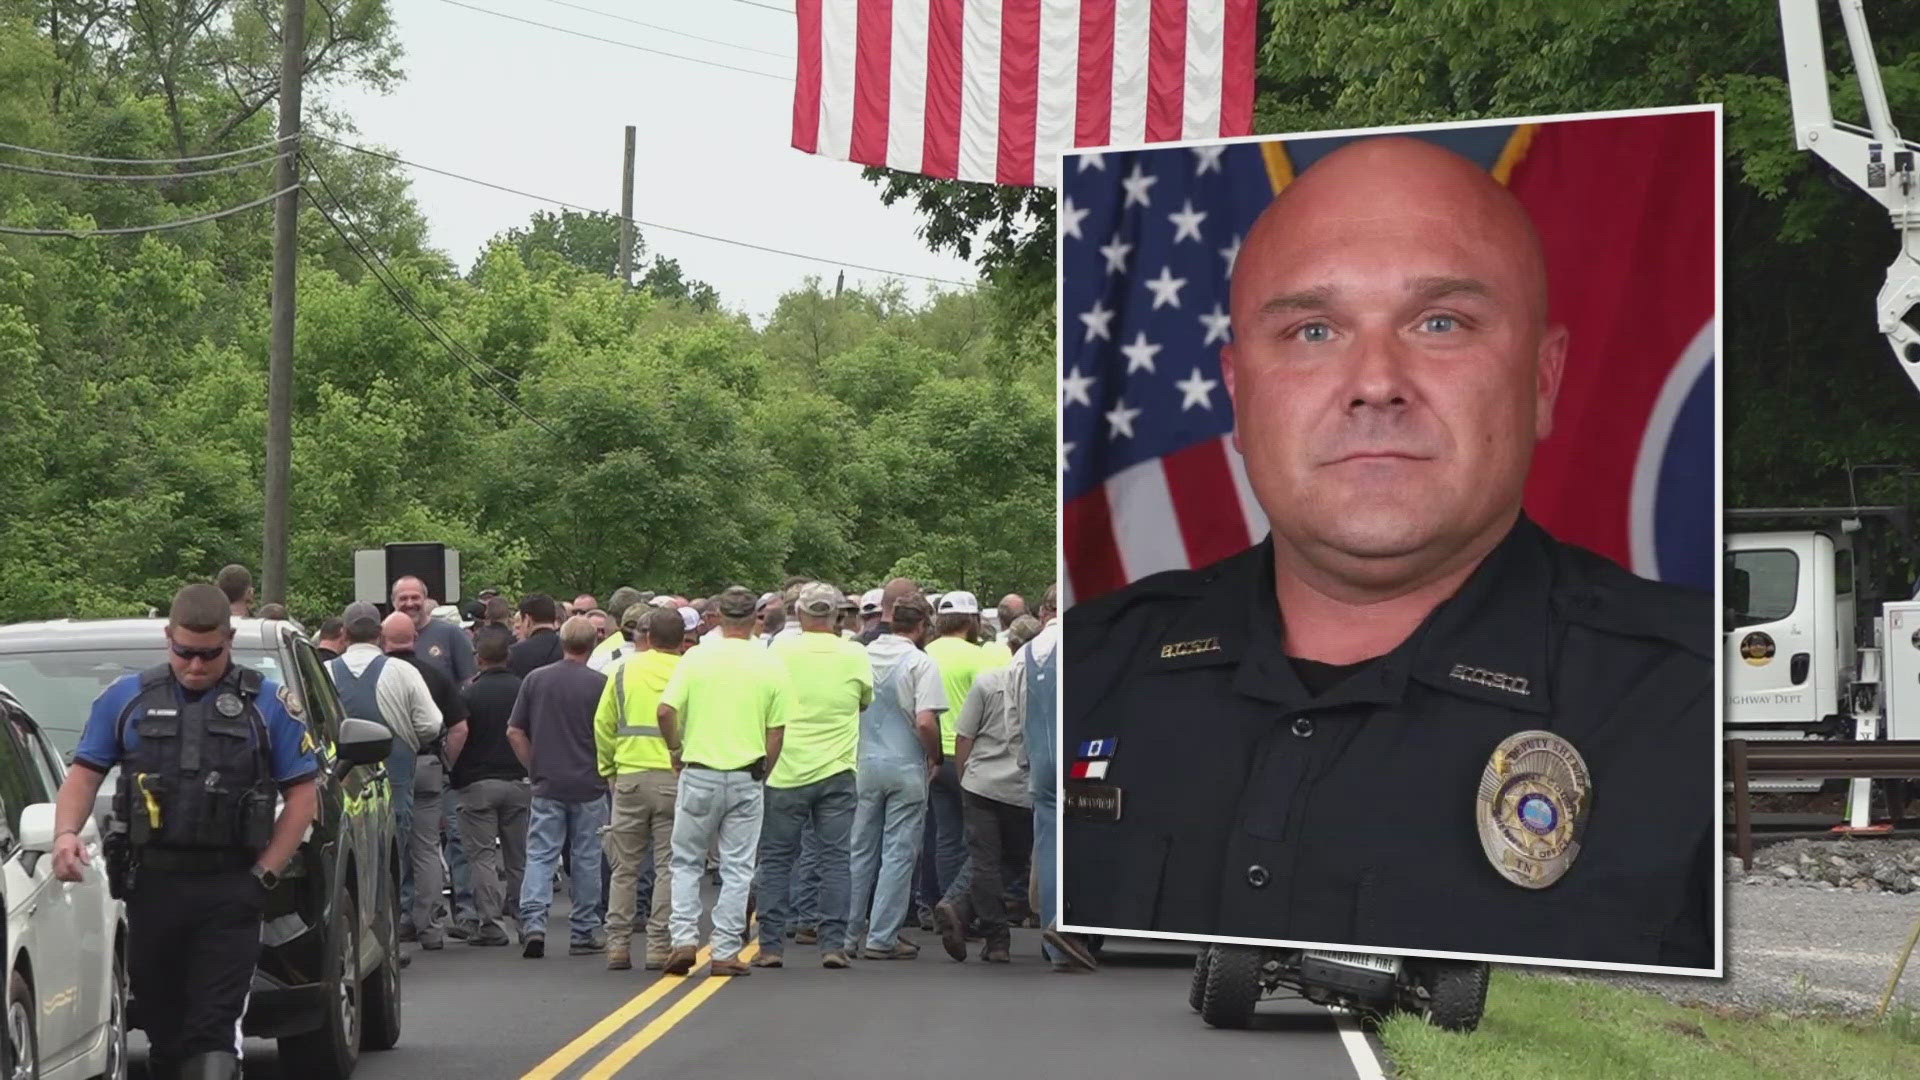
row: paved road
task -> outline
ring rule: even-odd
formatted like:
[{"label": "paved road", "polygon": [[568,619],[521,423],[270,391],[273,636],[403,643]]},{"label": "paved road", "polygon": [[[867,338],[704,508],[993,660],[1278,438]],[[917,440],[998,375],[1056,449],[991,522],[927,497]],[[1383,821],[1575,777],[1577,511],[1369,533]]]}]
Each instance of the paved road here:
[{"label": "paved road", "polygon": [[[849,970],[823,970],[812,947],[790,945],[783,970],[758,969],[747,979],[667,978],[641,970],[608,972],[601,956],[522,959],[517,948],[473,948],[455,942],[439,953],[415,953],[404,977],[404,1035],[397,1049],[363,1057],[355,1080],[423,1077],[634,1077],[725,1080],[756,1075],[840,1080],[1053,1075],[1106,1077],[1181,1076],[1354,1080],[1356,1073],[1330,1013],[1296,1000],[1263,1003],[1252,1031],[1209,1030],[1184,1003],[1193,954],[1187,945],[1112,941],[1098,975],[1057,975],[1040,956],[1037,931],[1016,931],[1013,965],[950,962],[931,934],[912,934],[926,950],[912,962],[858,961]],[[248,1041],[246,1075],[252,1080],[279,1076],[274,1043]]]}]

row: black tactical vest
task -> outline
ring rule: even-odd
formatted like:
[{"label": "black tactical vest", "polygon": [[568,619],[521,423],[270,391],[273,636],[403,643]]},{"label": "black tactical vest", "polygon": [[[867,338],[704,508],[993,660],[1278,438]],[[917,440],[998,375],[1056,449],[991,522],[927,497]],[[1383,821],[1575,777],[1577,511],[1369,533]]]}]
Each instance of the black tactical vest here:
[{"label": "black tactical vest", "polygon": [[264,682],[261,673],[230,663],[227,674],[196,701],[182,706],[170,666],[163,664],[140,674],[140,693],[119,718],[122,746],[130,723],[139,740],[123,757],[115,807],[116,816],[128,823],[129,839],[136,849],[147,847],[256,855],[270,842],[276,809],[276,790],[268,754],[269,734],[256,702]]}]

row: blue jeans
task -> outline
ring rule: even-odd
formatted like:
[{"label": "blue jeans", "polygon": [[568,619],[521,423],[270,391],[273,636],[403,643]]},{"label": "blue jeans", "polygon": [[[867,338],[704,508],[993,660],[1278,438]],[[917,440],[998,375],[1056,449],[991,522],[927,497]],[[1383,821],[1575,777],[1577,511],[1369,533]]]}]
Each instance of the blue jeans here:
[{"label": "blue jeans", "polygon": [[927,766],[921,762],[862,761],[857,776],[857,801],[852,840],[851,890],[846,941],[848,950],[860,948],[863,936],[868,947],[883,951],[892,950],[907,912],[920,835],[927,806]]},{"label": "blue jeans", "polygon": [[850,887],[848,866],[850,838],[857,807],[857,782],[852,770],[797,788],[766,788],[758,883],[760,940],[762,952],[779,953],[784,950],[784,935],[791,909],[792,875],[802,847],[801,835],[810,828],[817,834],[820,875],[818,941],[823,953],[841,949],[845,940]]},{"label": "blue jeans", "polygon": [[414,789],[418,758],[415,750],[396,737],[387,762],[387,770],[395,816],[395,837],[403,854],[399,861],[400,869],[399,895],[401,918],[404,925],[412,926],[411,913],[413,909],[414,891],[411,859],[405,855],[409,848],[414,816]]},{"label": "blue jeans", "polygon": [[[1024,738],[1029,760],[1029,783],[1033,799],[1034,829],[1033,873],[1038,877],[1039,908],[1037,915],[1042,927],[1056,926],[1060,919],[1055,855],[1058,833],[1056,794],[1057,742],[1055,684],[1060,649],[1056,646],[1045,665],[1037,665],[1029,657],[1024,674],[1028,679],[1027,706],[1024,722]],[[1064,960],[1050,945],[1043,948],[1047,956],[1057,962]]]},{"label": "blue jeans", "polygon": [[[821,911],[822,875],[819,831],[815,820],[810,816],[801,829],[798,856],[792,872],[790,923],[799,927],[818,927],[822,921]],[[848,838],[851,830],[851,815],[854,803],[849,801]],[[849,839],[841,844],[843,850],[847,850]]]},{"label": "blue jeans", "polygon": [[746,904],[752,887],[763,820],[763,789],[747,770],[721,771],[687,766],[680,773],[672,835],[671,942],[675,948],[697,945],[703,900],[700,886],[709,847],[717,837],[721,888],[712,913],[712,957],[718,961],[738,958],[746,930]]},{"label": "blue jeans", "polygon": [[[929,784],[926,838],[929,850],[922,863],[921,891],[918,898],[923,905],[930,907],[948,897],[964,894],[969,879],[964,818],[958,775],[953,761],[949,757]],[[927,874],[928,858],[932,869],[931,875]]]},{"label": "blue jeans", "polygon": [[602,847],[601,829],[607,824],[607,799],[601,798],[576,803],[535,796],[532,801],[527,840],[527,858],[519,902],[522,935],[545,934],[555,874],[563,848],[568,849],[572,870],[569,876],[572,904],[569,916],[572,942],[587,942],[601,926],[598,912]]}]

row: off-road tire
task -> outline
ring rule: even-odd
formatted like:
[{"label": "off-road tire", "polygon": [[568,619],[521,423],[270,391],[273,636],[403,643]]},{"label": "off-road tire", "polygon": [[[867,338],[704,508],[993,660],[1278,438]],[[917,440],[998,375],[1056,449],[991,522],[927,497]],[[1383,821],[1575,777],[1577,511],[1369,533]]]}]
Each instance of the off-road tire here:
[{"label": "off-road tire", "polygon": [[1188,996],[1188,1003],[1193,1012],[1200,1012],[1203,1006],[1208,976],[1211,965],[1214,946],[1205,944],[1197,953]]},{"label": "off-road tire", "polygon": [[1259,976],[1263,952],[1255,947],[1236,945],[1217,945],[1210,948],[1212,955],[1205,977],[1200,1010],[1202,1018],[1208,1025],[1218,1028],[1236,1029],[1248,1027],[1262,991]]},{"label": "off-road tire", "polygon": [[1490,970],[1485,962],[1431,961],[1425,981],[1430,995],[1424,1017],[1432,1024],[1445,1030],[1464,1033],[1475,1030],[1484,1013]]}]

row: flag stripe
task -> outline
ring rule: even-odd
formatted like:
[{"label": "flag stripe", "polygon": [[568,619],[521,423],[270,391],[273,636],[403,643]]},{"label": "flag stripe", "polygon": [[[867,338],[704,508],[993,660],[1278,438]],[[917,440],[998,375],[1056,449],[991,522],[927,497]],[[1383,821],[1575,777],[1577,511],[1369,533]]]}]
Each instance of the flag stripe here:
[{"label": "flag stripe", "polygon": [[1099,146],[1108,144],[1112,120],[1115,0],[1084,0],[1081,4],[1077,56],[1078,77],[1076,122],[1072,146]]},{"label": "flag stripe", "polygon": [[1128,579],[1122,566],[1110,516],[1105,488],[1098,485],[1080,497],[1066,502],[1061,509],[1064,534],[1070,545],[1066,560],[1072,593],[1096,596],[1125,585]]},{"label": "flag stripe", "polygon": [[1188,565],[1204,566],[1245,549],[1252,543],[1239,507],[1234,478],[1228,464],[1223,440],[1210,439],[1162,457],[1172,503],[1185,547]]},{"label": "flag stripe", "polygon": [[819,136],[821,105],[821,0],[796,0],[797,29],[798,33],[796,83],[792,124],[792,146],[810,154],[820,152]]},{"label": "flag stripe", "polygon": [[1040,61],[1040,21],[1039,0],[1005,0],[1002,9],[1000,64],[1000,98],[996,181],[1003,184],[1032,185],[1038,116],[1037,102]]},{"label": "flag stripe", "polygon": [[921,172],[925,145],[928,67],[927,62],[929,4],[924,0],[902,0],[892,6],[891,19],[889,107],[886,136],[886,164],[891,168],[912,172]]},{"label": "flag stripe", "polygon": [[849,154],[852,160],[866,164],[886,164],[887,139],[886,128],[889,121],[891,24],[892,0],[859,0],[856,32],[855,107]]},{"label": "flag stripe", "polygon": [[819,132],[822,151],[835,157],[845,157],[850,154],[854,121],[857,38],[857,8],[844,0],[828,0],[823,8],[821,50],[822,85]]},{"label": "flag stripe", "polygon": [[1257,12],[1255,0],[1226,0],[1222,38],[1221,110],[1219,135],[1226,137],[1252,134],[1252,112],[1256,50]]},{"label": "flag stripe", "polygon": [[1112,115],[1109,134],[1111,144],[1139,143],[1146,137],[1147,79],[1150,22],[1153,0],[1117,0],[1114,28],[1114,62],[1112,80]]},{"label": "flag stripe", "polygon": [[1185,21],[1185,76],[1183,94],[1183,138],[1212,138],[1220,128],[1220,87],[1224,57],[1221,46],[1224,14],[1223,0],[1187,0],[1189,7]]},{"label": "flag stripe", "polygon": [[930,16],[926,47],[927,69],[925,114],[926,120],[922,168],[929,176],[950,177],[958,176],[958,152],[960,133],[964,0],[930,0]]},{"label": "flag stripe", "polygon": [[1165,570],[1182,569],[1189,567],[1185,545],[1178,526],[1167,476],[1161,459],[1154,459],[1117,471],[1106,483],[1116,542],[1129,581]]},{"label": "flag stripe", "polygon": [[999,133],[1000,56],[1002,37],[1002,9],[998,3],[972,4],[963,25],[962,98],[959,161],[960,176],[983,180],[995,178]]},{"label": "flag stripe", "polygon": [[1039,75],[1033,183],[1049,186],[1057,185],[1060,165],[1059,152],[1073,145],[1078,109],[1076,90],[1079,78],[1079,51],[1080,13],[1076,6],[1046,2],[1040,9]]},{"label": "flag stripe", "polygon": [[1187,0],[1153,0],[1151,7],[1151,44],[1149,52],[1146,140],[1152,142],[1181,139],[1186,71]]}]

